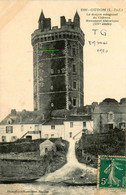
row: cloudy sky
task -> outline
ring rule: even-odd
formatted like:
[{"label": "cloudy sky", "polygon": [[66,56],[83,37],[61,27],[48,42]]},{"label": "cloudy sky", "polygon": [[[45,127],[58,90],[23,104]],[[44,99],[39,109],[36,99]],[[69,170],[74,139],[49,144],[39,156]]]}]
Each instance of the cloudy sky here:
[{"label": "cloudy sky", "polygon": [[[27,51],[32,51],[31,40],[31,34],[38,26],[38,19],[42,8],[46,17],[50,17],[52,22],[52,26],[59,26],[60,22],[60,16],[66,16],[66,19],[73,18],[76,11],[77,10],[80,16],[81,22],[81,27],[85,35],[84,58],[84,99],[85,105],[93,102],[94,101],[100,102],[104,99],[108,97],[117,99],[119,101],[121,97],[126,97],[126,21],[126,3],[122,1],[74,1],[54,1],[11,1],[1,1],[0,4],[0,119],[2,119],[9,113],[11,109],[22,110],[22,109],[33,110],[33,59],[32,54]],[[114,23],[110,26],[94,25],[90,22],[85,21],[92,18],[86,14],[89,13],[104,13],[102,12],[91,11],[93,12],[80,11],[83,7],[88,9],[95,8],[110,8],[112,9],[123,8],[123,11],[113,12],[119,14],[114,19],[118,19],[120,23]],[[107,42],[107,45],[94,46],[89,44],[89,41],[94,41]],[[98,49],[104,49],[109,51],[102,54],[96,51]],[[103,29],[107,32],[106,36],[101,35],[100,31]],[[92,29],[98,29],[95,36]]]}]

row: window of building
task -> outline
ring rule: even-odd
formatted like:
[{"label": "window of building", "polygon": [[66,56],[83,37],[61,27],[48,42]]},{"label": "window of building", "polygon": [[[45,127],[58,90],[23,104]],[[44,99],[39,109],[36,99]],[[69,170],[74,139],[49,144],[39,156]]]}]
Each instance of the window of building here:
[{"label": "window of building", "polygon": [[73,64],[73,73],[77,72],[76,71],[76,66],[77,65]]},{"label": "window of building", "polygon": [[66,36],[67,35],[63,34],[63,38],[66,38]]},{"label": "window of building", "polygon": [[86,127],[86,122],[83,122],[83,127]]},{"label": "window of building", "polygon": [[70,126],[72,129],[73,125],[73,122],[70,122]]},{"label": "window of building", "polygon": [[16,141],[17,140],[17,136],[12,136],[11,139],[11,141]]},{"label": "window of building", "polygon": [[35,131],[39,131],[39,125],[35,125]]},{"label": "window of building", "polygon": [[76,89],[76,81],[73,81],[73,89]]},{"label": "window of building", "polygon": [[76,106],[76,98],[74,98],[73,101],[73,106]]},{"label": "window of building", "polygon": [[54,70],[52,68],[51,70],[51,74],[54,74]]},{"label": "window of building", "polygon": [[114,119],[114,113],[112,112],[108,112],[108,121],[113,121]]},{"label": "window of building", "polygon": [[43,77],[40,77],[39,80],[42,81],[43,81]]},{"label": "window of building", "polygon": [[6,126],[6,133],[13,133],[13,126]]},{"label": "window of building", "polygon": [[126,123],[125,122],[121,122],[120,124],[119,122],[119,129],[124,130],[126,129]]},{"label": "window of building", "polygon": [[6,136],[2,136],[2,142],[6,142]]},{"label": "window of building", "polygon": [[113,124],[111,123],[109,124],[105,124],[105,128],[108,130],[112,130],[113,128]]},{"label": "window of building", "polygon": [[55,129],[55,125],[51,125],[51,129]]},{"label": "window of building", "polygon": [[54,134],[51,134],[51,137],[54,137]]},{"label": "window of building", "polygon": [[72,135],[72,132],[69,132],[69,136],[71,139]]},{"label": "window of building", "polygon": [[48,148],[45,148],[45,153],[49,152],[48,151]]},{"label": "window of building", "polygon": [[42,81],[40,84],[40,87],[44,87],[44,83]]},{"label": "window of building", "polygon": [[113,124],[108,124],[109,130],[113,129]]},{"label": "window of building", "polygon": [[51,107],[54,107],[54,103],[51,103]]},{"label": "window of building", "polygon": [[51,86],[50,89],[53,90],[53,86]]},{"label": "window of building", "polygon": [[25,137],[27,138],[25,139],[32,140],[32,136],[29,135]]},{"label": "window of building", "polygon": [[12,124],[12,119],[9,118],[7,122],[8,124]]},{"label": "window of building", "polygon": [[61,69],[62,73],[65,73],[65,68],[63,68]]},{"label": "window of building", "polygon": [[74,48],[72,48],[72,55],[74,56],[76,53],[76,49]]}]

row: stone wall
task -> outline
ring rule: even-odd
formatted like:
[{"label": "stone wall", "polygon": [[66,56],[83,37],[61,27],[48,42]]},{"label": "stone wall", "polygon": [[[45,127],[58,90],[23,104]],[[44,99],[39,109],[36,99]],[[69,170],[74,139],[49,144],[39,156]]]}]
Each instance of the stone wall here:
[{"label": "stone wall", "polygon": [[[40,178],[40,177],[48,172],[52,172],[58,169],[63,166],[66,162],[66,156],[68,149],[68,142],[64,140],[52,139],[51,141],[55,142],[57,144],[55,144],[58,152],[52,151],[47,152],[44,156],[40,156],[39,150],[26,152],[21,152],[21,150],[18,151],[20,152],[2,153],[0,155],[0,181],[9,181],[14,182],[12,181],[26,180],[35,179]],[[11,149],[16,148],[14,143],[11,143]],[[27,145],[27,143],[18,143],[21,147],[23,145],[21,144]],[[34,144],[35,144],[36,141],[30,141]],[[37,140],[37,143],[41,142],[41,140]],[[8,145],[8,149],[9,148],[9,144],[2,144],[4,145]],[[5,151],[9,151],[9,149]]]}]

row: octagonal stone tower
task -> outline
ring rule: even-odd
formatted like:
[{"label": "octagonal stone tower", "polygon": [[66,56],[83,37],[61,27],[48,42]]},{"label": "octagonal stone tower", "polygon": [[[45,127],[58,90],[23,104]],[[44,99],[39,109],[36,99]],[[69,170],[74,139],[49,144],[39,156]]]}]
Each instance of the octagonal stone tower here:
[{"label": "octagonal stone tower", "polygon": [[70,19],[66,20],[64,16],[60,16],[60,29],[56,26],[51,28],[51,18],[45,18],[43,11],[42,11],[39,18],[38,23],[38,29],[34,31],[32,35],[33,57],[33,63],[34,85],[34,110],[42,110],[43,113],[48,110],[59,109],[70,109],[76,107],[83,106],[84,95],[83,92],[83,54],[84,38],[84,34],[80,27],[80,17],[76,11],[73,21]]}]

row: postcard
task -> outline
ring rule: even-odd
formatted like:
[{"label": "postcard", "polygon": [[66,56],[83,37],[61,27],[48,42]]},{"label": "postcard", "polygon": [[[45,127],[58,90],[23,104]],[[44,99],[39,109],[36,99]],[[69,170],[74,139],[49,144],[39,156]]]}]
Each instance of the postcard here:
[{"label": "postcard", "polygon": [[79,0],[53,0],[21,0],[1,1],[0,2],[0,191],[1,195],[53,195],[57,194],[62,195],[97,195],[121,195],[126,194],[126,147],[125,143],[126,131],[126,23],[126,4],[125,0],[115,1],[117,0]]}]

